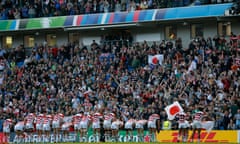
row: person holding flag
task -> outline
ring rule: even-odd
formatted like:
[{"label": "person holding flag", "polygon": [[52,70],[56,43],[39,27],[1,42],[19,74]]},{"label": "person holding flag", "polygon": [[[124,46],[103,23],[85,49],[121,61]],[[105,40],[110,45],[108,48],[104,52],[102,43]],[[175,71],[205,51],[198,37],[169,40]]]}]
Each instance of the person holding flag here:
[{"label": "person holding flag", "polygon": [[183,112],[183,108],[181,106],[178,101],[176,101],[172,104],[171,104],[166,107],[165,106],[165,110],[167,114],[169,120],[173,120],[178,113]]}]

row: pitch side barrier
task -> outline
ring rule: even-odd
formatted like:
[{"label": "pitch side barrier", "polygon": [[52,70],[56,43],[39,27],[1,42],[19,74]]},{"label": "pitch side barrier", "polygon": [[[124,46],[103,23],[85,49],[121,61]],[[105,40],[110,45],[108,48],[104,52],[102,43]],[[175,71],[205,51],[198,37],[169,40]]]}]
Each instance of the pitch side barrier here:
[{"label": "pitch side barrier", "polygon": [[[11,133],[10,136],[9,140],[7,140],[3,133],[0,133],[0,143],[7,142],[12,143],[33,142],[31,143],[42,142],[80,142],[79,138],[79,134],[73,133],[75,132],[70,132],[68,137],[66,138],[61,134],[60,133],[57,140],[56,136],[52,133],[49,138],[44,137],[43,135],[40,139],[36,133],[29,134],[31,135],[26,135],[24,139],[21,139],[21,140],[17,138],[16,133]],[[214,130],[209,132],[205,131],[201,131],[201,142],[210,143],[239,143],[240,141],[240,129],[239,131],[235,130]],[[166,130],[156,134],[156,141],[161,142],[177,142],[178,131],[168,130]],[[148,131],[144,131],[144,135],[143,139],[139,139],[139,138],[136,131],[133,131],[133,137],[132,142],[140,142],[145,141],[143,142],[148,142],[152,141],[149,135],[148,136]],[[119,135],[118,142],[126,142],[128,141],[128,137],[126,135],[126,131],[122,130],[120,130]],[[82,139],[86,142],[97,142],[97,140],[94,136],[91,130],[89,131],[88,132],[88,137],[84,139]],[[190,137],[192,133],[192,131],[190,131],[188,140],[190,143]],[[197,134],[194,138],[194,141],[197,141]]]},{"label": "pitch side barrier", "polygon": [[[17,133],[12,132],[9,139],[6,139],[6,138],[3,133],[0,133],[0,143],[6,142],[15,143],[30,143],[49,142],[89,142],[98,142],[100,138],[96,138],[93,134],[92,130],[90,130],[89,129],[87,138],[83,138],[82,141],[80,141],[78,133],[72,132],[69,133],[68,137],[65,137],[61,132],[56,140],[56,135],[55,135],[52,133],[51,133],[49,138],[48,138],[44,135],[40,137],[39,137],[37,133],[28,134],[28,135],[26,134],[24,138],[19,139],[16,134]],[[135,142],[141,142],[143,141],[148,142],[150,141],[150,137],[148,135],[148,131],[144,131],[144,137],[140,140],[137,135],[137,131],[133,131],[133,139],[130,141]],[[126,136],[126,132],[125,130],[121,130],[120,129],[119,134],[118,142],[126,142],[128,141],[128,137]],[[111,141],[116,141],[116,140],[110,138],[109,140],[108,138],[109,143]]]}]

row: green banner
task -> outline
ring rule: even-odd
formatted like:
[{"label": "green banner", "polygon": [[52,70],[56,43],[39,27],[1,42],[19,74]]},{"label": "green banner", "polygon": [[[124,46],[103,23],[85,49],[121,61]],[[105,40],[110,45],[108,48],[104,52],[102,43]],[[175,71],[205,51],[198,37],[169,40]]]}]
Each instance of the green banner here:
[{"label": "green banner", "polygon": [[41,18],[27,19],[21,20],[19,25],[19,29],[35,29],[48,28],[52,28],[63,27],[64,25],[64,23],[66,19],[66,17],[57,17],[49,18],[45,17],[47,18]]},{"label": "green banner", "polygon": [[15,25],[16,21],[15,20],[9,21],[11,20],[2,20],[4,21],[0,21],[0,31],[10,30],[14,30],[15,28],[15,27],[16,23]]}]

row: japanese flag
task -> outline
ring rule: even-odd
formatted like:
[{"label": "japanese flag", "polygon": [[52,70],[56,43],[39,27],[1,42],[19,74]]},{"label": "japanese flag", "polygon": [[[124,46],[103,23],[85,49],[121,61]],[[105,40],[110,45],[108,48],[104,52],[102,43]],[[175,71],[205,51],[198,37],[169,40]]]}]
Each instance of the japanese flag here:
[{"label": "japanese flag", "polygon": [[166,114],[167,112],[168,118],[169,120],[173,120],[178,113],[183,112],[183,110],[180,104],[178,103],[180,102],[175,101],[173,104],[169,105],[166,107],[165,108]]},{"label": "japanese flag", "polygon": [[149,64],[158,65],[158,64],[162,65],[163,59],[164,58],[162,54],[158,54],[153,56],[152,55],[148,55],[148,62]]}]

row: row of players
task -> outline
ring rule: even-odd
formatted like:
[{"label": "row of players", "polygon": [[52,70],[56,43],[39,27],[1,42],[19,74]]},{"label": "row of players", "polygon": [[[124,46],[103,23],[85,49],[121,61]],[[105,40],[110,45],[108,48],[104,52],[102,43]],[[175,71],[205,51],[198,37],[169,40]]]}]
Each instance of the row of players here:
[{"label": "row of players", "polygon": [[[149,116],[148,120],[140,119],[136,119],[130,118],[124,122],[122,119],[118,119],[114,113],[110,113],[104,114],[97,112],[92,114],[88,114],[81,112],[72,116],[65,116],[61,113],[53,114],[41,114],[35,115],[34,113],[30,113],[26,116],[24,120],[18,122],[14,125],[11,119],[6,119],[3,126],[3,131],[8,139],[9,138],[10,130],[13,125],[18,138],[22,140],[25,136],[26,132],[28,136],[32,134],[32,132],[36,130],[40,140],[43,135],[49,139],[52,129],[55,136],[56,136],[55,140],[58,141],[60,132],[61,134],[62,132],[64,137],[68,137],[70,127],[73,127],[75,132],[79,134],[79,141],[87,140],[87,132],[89,127],[91,126],[93,130],[93,134],[96,139],[96,141],[100,141],[101,137],[100,133],[101,128],[105,129],[104,130],[104,141],[108,141],[113,139],[117,141],[118,139],[118,133],[120,128],[124,128],[130,141],[133,135],[132,132],[133,128],[137,129],[137,134],[140,140],[143,140],[143,136],[144,126],[147,125],[149,132],[150,139],[155,142],[155,137],[156,129],[161,125],[158,120],[160,120],[160,115],[154,113]],[[182,137],[184,142],[187,138],[189,134],[186,131],[190,126],[189,122],[186,120],[190,117],[182,112],[177,115],[178,124],[179,128],[179,138]],[[201,124],[202,112],[200,111],[194,115],[193,123],[191,125],[194,129],[201,129]]]}]

